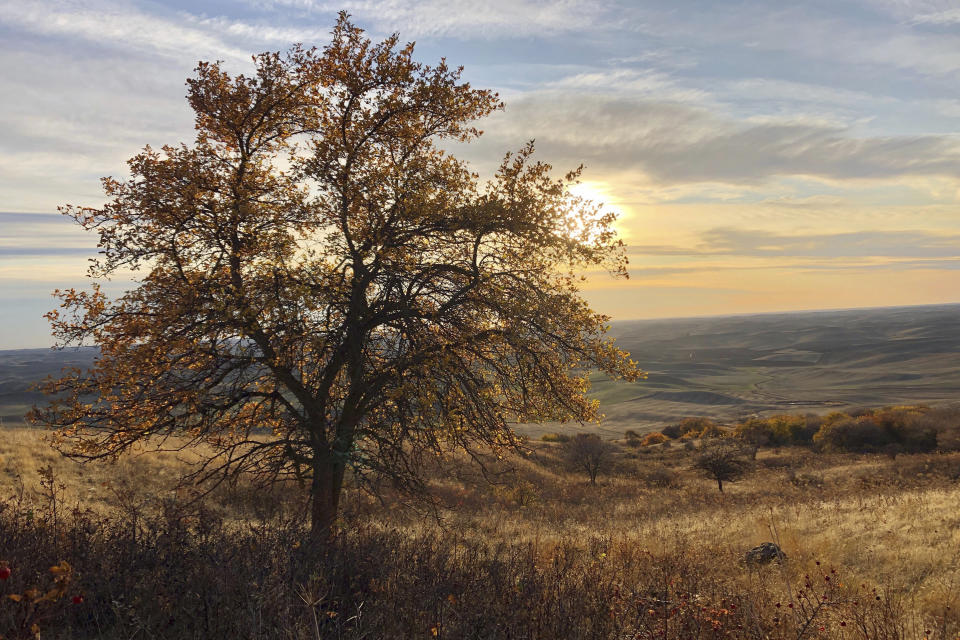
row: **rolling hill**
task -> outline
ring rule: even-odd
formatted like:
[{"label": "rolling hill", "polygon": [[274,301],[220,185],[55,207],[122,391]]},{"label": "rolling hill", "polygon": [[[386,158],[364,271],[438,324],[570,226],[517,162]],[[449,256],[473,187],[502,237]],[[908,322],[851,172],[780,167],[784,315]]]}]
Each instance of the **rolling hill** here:
[{"label": "rolling hill", "polygon": [[[960,305],[949,305],[618,322],[610,329],[621,347],[629,351],[650,375],[638,383],[615,383],[595,375],[592,394],[599,399],[607,418],[600,429],[614,436],[629,428],[646,431],[686,416],[706,415],[725,422],[753,414],[825,412],[835,409],[908,403],[945,404],[960,401]],[[21,423],[24,412],[43,397],[29,389],[34,382],[65,367],[90,365],[97,352],[91,348],[55,351],[45,349],[0,351],[0,415],[6,424]],[[579,430],[581,426],[529,425],[521,428],[534,435],[548,429]]]}]

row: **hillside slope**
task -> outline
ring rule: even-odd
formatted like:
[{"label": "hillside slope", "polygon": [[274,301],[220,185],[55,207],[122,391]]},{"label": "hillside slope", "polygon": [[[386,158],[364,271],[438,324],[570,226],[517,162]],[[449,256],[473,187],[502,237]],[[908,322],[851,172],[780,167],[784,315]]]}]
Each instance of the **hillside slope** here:
[{"label": "hillside slope", "polygon": [[[614,383],[596,376],[592,394],[600,400],[607,419],[601,428],[614,435],[627,428],[648,429],[687,416],[704,415],[725,421],[752,414],[823,412],[838,408],[909,403],[943,404],[960,401],[960,305],[933,306],[620,322],[613,324],[611,332],[649,374],[649,379],[635,383]],[[29,388],[34,382],[70,366],[84,367],[91,363],[97,351],[95,349],[0,351],[0,414],[6,424],[19,424],[28,406],[43,399]],[[524,428],[534,434],[557,425]]]}]

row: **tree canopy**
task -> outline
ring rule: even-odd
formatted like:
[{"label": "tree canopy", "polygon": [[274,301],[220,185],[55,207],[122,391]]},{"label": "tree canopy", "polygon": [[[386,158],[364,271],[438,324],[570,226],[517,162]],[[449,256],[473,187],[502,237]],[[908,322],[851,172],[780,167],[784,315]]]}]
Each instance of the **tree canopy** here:
[{"label": "tree canopy", "polygon": [[[607,318],[592,311],[578,292],[579,272],[601,268],[625,277],[626,256],[612,226],[615,215],[571,194],[580,170],[556,178],[549,165],[534,161],[532,143],[506,155],[491,179],[484,181],[440,145],[477,138],[476,121],[502,107],[497,94],[471,87],[443,60],[433,67],[414,61],[412,43],[401,47],[397,35],[375,44],[342,13],[327,47],[256,55],[254,74],[230,76],[219,63],[200,63],[187,85],[197,133],[194,143],[145,149],[129,161],[130,178],[102,180],[109,201],[100,208],[65,206],[61,211],[99,235],[99,257],[91,263],[91,289],[58,291],[61,308],[48,314],[59,345],[96,343],[101,351],[94,366],[44,383],[52,402],[33,411],[33,421],[55,427],[63,450],[85,460],[110,457],[145,443],[160,447],[170,435],[180,447],[204,442],[213,453],[198,472],[204,478],[250,472],[264,482],[295,476],[310,484],[313,532],[326,532],[335,520],[345,472],[350,468],[358,480],[385,475],[410,491],[422,489],[424,459],[458,448],[472,453],[519,445],[512,422],[598,419],[598,405],[585,396],[589,369],[632,380],[640,374],[635,364],[605,336]],[[138,274],[134,288],[116,297],[107,296],[98,282],[130,270]]]}]

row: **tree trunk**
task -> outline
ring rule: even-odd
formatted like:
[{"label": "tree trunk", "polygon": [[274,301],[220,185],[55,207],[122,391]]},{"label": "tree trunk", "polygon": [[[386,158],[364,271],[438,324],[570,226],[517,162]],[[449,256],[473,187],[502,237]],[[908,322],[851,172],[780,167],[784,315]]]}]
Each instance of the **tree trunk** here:
[{"label": "tree trunk", "polygon": [[333,527],[338,515],[339,500],[345,468],[343,463],[332,461],[328,456],[317,455],[314,462],[313,477],[311,485],[311,538],[316,541],[328,538],[332,532]]},{"label": "tree trunk", "polygon": [[721,493],[723,493],[723,483],[722,479],[717,478],[718,486],[718,488]]}]

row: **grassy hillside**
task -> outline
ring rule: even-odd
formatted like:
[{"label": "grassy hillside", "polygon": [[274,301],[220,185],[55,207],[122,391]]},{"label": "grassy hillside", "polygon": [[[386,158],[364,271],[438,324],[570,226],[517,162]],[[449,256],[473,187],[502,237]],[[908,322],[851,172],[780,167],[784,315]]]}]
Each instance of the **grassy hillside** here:
[{"label": "grassy hillside", "polygon": [[647,380],[631,384],[613,383],[596,376],[593,390],[608,418],[603,427],[614,433],[630,428],[644,430],[686,416],[706,416],[726,422],[754,414],[810,412],[817,413],[853,407],[919,403],[936,405],[960,400],[960,305],[627,322],[614,323],[612,331],[621,346],[650,373]]},{"label": "grassy hillside", "polygon": [[59,375],[62,369],[72,367],[85,368],[90,366],[97,352],[94,348],[81,348],[60,350],[44,349],[32,349],[0,351],[0,417],[5,425],[15,426],[23,424],[23,417],[32,405],[43,401],[43,396],[30,388],[37,382],[48,376]]},{"label": "grassy hillside", "polygon": [[[46,593],[66,574],[63,597],[34,603],[0,598],[0,634],[9,638],[34,637],[28,630],[35,623],[44,638],[200,637],[209,638],[574,638],[603,640],[671,638],[955,639],[960,628],[960,532],[956,505],[960,497],[960,454],[890,456],[816,453],[801,448],[763,449],[747,476],[718,492],[716,483],[692,469],[696,444],[633,448],[617,445],[596,486],[564,464],[563,445],[532,443],[533,455],[504,461],[516,471],[492,485],[467,473],[458,478],[436,476],[430,483],[437,511],[412,510],[387,484],[378,487],[379,500],[348,485],[340,533],[325,546],[301,546],[305,493],[294,482],[265,492],[244,483],[222,487],[205,503],[190,502],[190,493],[173,489],[182,462],[173,456],[124,459],[113,465],[79,467],[47,452],[35,429],[9,430],[0,448],[0,564],[12,571],[0,584],[0,594]],[[784,563],[754,566],[743,561],[747,549],[766,541],[777,541],[788,556]],[[47,569],[64,561],[71,571],[54,575]]]}]

